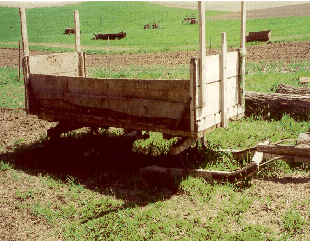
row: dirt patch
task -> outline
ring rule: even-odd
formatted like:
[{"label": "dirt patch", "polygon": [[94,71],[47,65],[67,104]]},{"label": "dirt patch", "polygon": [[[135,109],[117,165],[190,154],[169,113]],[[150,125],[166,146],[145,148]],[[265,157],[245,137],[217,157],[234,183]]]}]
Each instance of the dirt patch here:
[{"label": "dirt patch", "polygon": [[[87,55],[87,59],[86,61],[87,67],[100,66],[105,66],[109,62],[110,66],[129,66],[158,65],[173,66],[185,64],[189,64],[192,57],[198,57],[198,51],[181,51],[177,52],[150,53],[136,54],[103,55],[92,54],[94,55]],[[247,47],[247,54],[246,58],[247,62],[254,62],[258,63],[269,60],[280,61],[284,64],[288,64],[295,61],[304,60],[310,60],[310,42],[281,42],[279,43],[273,43]],[[3,47],[0,51],[0,67],[7,67],[18,66],[18,58],[19,54],[17,49],[5,49]],[[208,49],[206,53],[208,55],[220,54],[218,49]],[[30,51],[31,55],[47,54],[45,52],[35,51]],[[230,48],[229,51],[235,51],[237,48]]]},{"label": "dirt patch", "polygon": [[0,108],[0,130],[1,128],[0,137],[0,148],[1,146],[0,152],[4,152],[8,151],[13,150],[15,146],[24,143],[30,143],[37,140],[42,135],[46,135],[46,130],[55,125],[55,123],[46,122],[37,118],[37,116],[32,115],[28,115],[24,112],[22,108],[13,110],[11,109]]}]

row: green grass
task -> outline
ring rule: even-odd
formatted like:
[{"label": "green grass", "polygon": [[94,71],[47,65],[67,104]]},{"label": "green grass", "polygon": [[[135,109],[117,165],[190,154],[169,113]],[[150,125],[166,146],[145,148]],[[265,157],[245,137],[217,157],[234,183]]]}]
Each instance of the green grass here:
[{"label": "green grass", "polygon": [[279,84],[286,84],[297,87],[303,87],[299,80],[300,77],[310,76],[309,65],[310,67],[310,61],[306,60],[301,61],[295,61],[283,67],[282,62],[278,63],[274,61],[264,61],[261,63],[246,63],[246,90],[251,91],[264,92],[268,93],[275,92]]},{"label": "green grass", "polygon": [[106,66],[98,67],[92,67],[88,69],[88,75],[97,78],[123,78],[154,79],[190,79],[190,67],[187,63],[187,65],[167,66],[162,65],[160,66],[155,65],[155,66],[150,65],[146,66],[123,66],[111,67],[107,64]]},{"label": "green grass", "polygon": [[[132,52],[157,52],[166,51],[197,50],[199,42],[199,25],[182,24],[183,18],[194,13],[198,18],[197,10],[167,7],[145,2],[114,2],[105,1],[101,2],[86,2],[71,6],[27,9],[28,38],[32,49],[40,50],[47,49],[54,51],[71,51],[75,41],[74,35],[63,35],[65,27],[74,27],[73,10],[79,10],[82,35],[81,36],[82,50],[91,53],[107,53],[109,47],[109,53]],[[247,19],[247,31],[258,31],[272,29],[272,41],[309,41],[310,37],[308,24],[310,16],[292,17],[261,19]],[[240,20],[208,20],[206,22],[206,38],[208,47],[216,48],[220,47],[221,32],[226,32],[229,46],[238,47],[240,42]],[[18,42],[21,38],[20,33],[20,23],[18,9],[1,7],[0,14],[4,20],[0,24],[0,47],[18,47]],[[116,33],[123,31],[127,33],[126,39],[112,41],[92,41],[93,33]],[[157,22],[161,28],[155,29],[143,29],[144,24]],[[227,12],[211,11],[206,11],[206,17],[223,14]],[[53,48],[47,44],[63,44],[61,48]]]},{"label": "green grass", "polygon": [[19,107],[25,107],[24,86],[23,79],[23,75],[21,75],[21,80],[19,80],[19,72],[17,67],[10,67],[6,68],[1,66],[0,71],[0,107],[14,108]]},{"label": "green grass", "polygon": [[[67,177],[67,181],[59,181],[47,175],[39,175],[38,178],[31,177],[24,173],[9,169],[1,173],[1,181],[9,180],[12,185],[18,184],[23,179],[23,190],[17,189],[15,193],[15,201],[11,204],[21,210],[26,210],[33,215],[46,221],[52,231],[51,237],[61,237],[66,240],[174,240],[178,239],[187,240],[278,240],[287,240],[291,238],[299,239],[304,237],[304,229],[310,224],[305,214],[296,211],[302,207],[309,208],[309,198],[305,200],[286,205],[284,214],[279,216],[279,232],[266,225],[257,224],[253,225],[253,222],[260,222],[259,218],[254,220],[247,217],[257,199],[261,206],[267,205],[271,209],[272,202],[267,196],[267,199],[261,198],[260,193],[255,192],[255,187],[239,188],[230,184],[211,184],[202,179],[189,177],[181,182],[177,194],[165,199],[160,199],[155,202],[150,202],[144,205],[136,205],[135,202],[109,195],[107,191],[94,191],[86,188],[71,177]],[[144,187],[145,183],[140,177],[136,177],[136,183],[140,188],[131,191],[140,199],[139,192],[148,192],[148,188]],[[17,174],[21,179],[13,179]],[[271,225],[273,220],[269,220]]]},{"label": "green grass", "polygon": [[[176,192],[169,189],[170,195],[165,195],[166,190],[161,186],[152,185],[139,176],[132,175],[127,181],[118,180],[110,185],[102,185],[103,179],[96,179],[95,188],[90,188],[89,180],[81,180],[69,175],[63,180],[56,176],[41,174],[29,175],[13,166],[12,162],[0,161],[0,182],[17,186],[12,192],[13,199],[4,199],[1,203],[6,203],[19,210],[24,210],[45,221],[49,226],[52,237],[61,237],[66,240],[207,240],[282,240],[306,238],[305,233],[309,223],[309,211],[301,211],[310,209],[310,199],[306,198],[293,204],[284,195],[283,214],[279,214],[278,230],[272,229],[273,219],[262,225],[260,218],[253,220],[248,217],[249,212],[255,208],[254,204],[258,202],[260,209],[255,212],[264,212],[268,215],[278,213],[281,209],[271,208],[272,200],[261,198],[260,193],[253,187],[239,187],[228,184],[211,184],[202,179],[189,177],[180,181]],[[143,2],[88,2],[77,5],[59,8],[29,9],[27,13],[29,39],[31,43],[47,43],[74,44],[74,37],[61,34],[66,27],[73,27],[73,10],[78,9],[80,13],[83,47],[91,52],[113,53],[121,52],[193,50],[198,48],[198,25],[181,25],[182,17],[198,11],[174,8],[168,8]],[[210,147],[239,149],[253,146],[266,139],[270,139],[274,142],[280,139],[297,137],[298,133],[307,131],[310,126],[309,122],[295,120],[288,115],[277,121],[266,121],[260,116],[244,118],[239,121],[229,123],[228,128],[215,129],[206,136]],[[279,83],[301,86],[297,79],[301,76],[309,76],[309,61],[293,63],[284,69],[280,63],[271,62],[258,64],[247,63],[246,90],[273,92]],[[309,16],[299,17],[247,20],[247,31],[256,31],[271,29],[273,40],[302,40],[309,41]],[[186,79],[190,78],[188,66],[181,66],[171,69],[164,66],[156,67],[152,66],[138,68],[132,65],[127,68],[112,69],[104,67],[88,69],[91,77]],[[18,81],[18,68],[0,68],[0,107],[24,107],[24,94],[23,81]],[[0,46],[11,46],[16,47],[20,38],[18,9],[0,8],[0,16],[4,16],[0,24]],[[212,39],[212,47],[218,47],[221,31],[227,31],[229,45],[238,46],[240,26],[240,20],[209,20],[207,24],[207,40]],[[149,140],[135,142],[135,147],[157,154],[166,153],[171,142],[165,142],[160,134],[152,133]],[[225,155],[213,156],[211,152],[206,161],[206,168],[218,170],[230,170],[242,167],[246,163],[237,163]],[[260,172],[259,177],[281,176],[279,173],[290,173],[296,170],[285,162],[279,160]],[[118,32],[123,30],[129,35],[123,41],[90,41],[94,32]],[[159,23],[162,28],[154,30],[142,30],[143,24],[155,22]],[[57,50],[55,48],[37,45],[31,49]],[[309,170],[309,165],[303,164],[299,170],[304,171]],[[63,51],[74,51],[64,47],[57,49]],[[109,50],[99,50],[95,48],[109,47]],[[207,11],[207,15],[221,13]],[[23,140],[16,140],[16,146]],[[280,71],[290,71],[285,74]],[[159,178],[162,184],[164,180]]]}]

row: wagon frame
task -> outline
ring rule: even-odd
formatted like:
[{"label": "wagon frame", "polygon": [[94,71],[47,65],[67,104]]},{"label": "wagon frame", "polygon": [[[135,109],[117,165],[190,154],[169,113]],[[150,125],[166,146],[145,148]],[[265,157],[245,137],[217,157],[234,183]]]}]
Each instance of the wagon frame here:
[{"label": "wagon frame", "polygon": [[124,128],[126,132],[137,130],[140,135],[144,131],[162,132],[165,138],[182,137],[178,143],[171,147],[170,154],[175,155],[181,152],[203,137],[205,133],[217,127],[226,127],[230,120],[239,120],[244,114],[244,94],[245,39],[245,2],[241,3],[241,48],[235,52],[227,53],[226,33],[222,33],[221,51],[220,55],[206,56],[205,19],[204,2],[199,2],[199,58],[190,58],[190,80],[155,80],[88,78],[86,67],[86,54],[81,51],[79,15],[77,10],[74,11],[75,29],[75,53],[60,53],[48,55],[30,56],[28,44],[25,9],[20,9],[20,14],[22,30],[22,39],[24,55],[22,63],[24,73],[26,113],[36,115],[40,118],[49,121],[59,121],[58,127],[48,134],[65,132],[86,126],[93,128],[104,127],[111,127]]}]

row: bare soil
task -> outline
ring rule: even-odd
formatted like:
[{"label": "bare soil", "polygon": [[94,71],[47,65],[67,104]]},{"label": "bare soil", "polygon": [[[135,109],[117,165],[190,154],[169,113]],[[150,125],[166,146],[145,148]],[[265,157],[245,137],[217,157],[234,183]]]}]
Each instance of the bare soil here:
[{"label": "bare soil", "polygon": [[[189,63],[191,57],[198,57],[198,51],[182,51],[180,52],[147,53],[139,54],[130,54],[108,55],[110,56],[96,54],[88,55],[86,61],[87,67],[100,66],[105,65],[109,62],[111,66],[128,66],[155,65],[175,66]],[[255,62],[259,63],[263,61],[281,61],[285,65],[289,64],[289,63],[301,60],[310,60],[310,42],[279,42],[277,43],[272,43],[247,47],[247,51],[246,62]],[[6,49],[2,48],[0,51],[0,67],[10,67],[19,65],[19,54],[17,49]],[[212,49],[208,49],[206,53],[208,55],[218,54],[220,50]],[[47,54],[45,52],[37,51],[30,51],[31,55]],[[230,48],[229,51],[235,51],[237,48]]]},{"label": "bare soil", "polygon": [[[124,186],[120,184],[126,175],[130,176],[133,170],[128,167],[133,165],[132,161],[136,162],[138,157],[134,156],[133,161],[130,155],[123,148],[119,148],[119,139],[104,149],[96,140],[92,140],[88,137],[82,142],[75,146],[68,141],[55,146],[42,147],[39,142],[40,136],[46,134],[46,130],[56,124],[40,120],[36,116],[26,115],[23,109],[10,109],[0,108],[0,160],[5,160],[15,165],[17,169],[26,170],[33,175],[39,172],[48,172],[54,174],[69,175],[77,175],[84,184],[90,188],[94,186],[105,188],[108,182],[118,190],[124,190]],[[299,174],[295,177],[259,179],[253,181],[254,188],[253,192],[258,193],[263,201],[269,196],[273,204],[262,206],[260,202],[255,202],[249,210],[249,214],[254,223],[259,223],[265,226],[270,225],[269,217],[280,222],[280,215],[289,209],[295,201],[300,202],[309,197],[309,174]],[[17,208],[13,204],[16,200],[16,187],[0,182],[0,240],[33,240],[38,238],[35,233],[45,233],[49,226],[45,221]],[[247,49],[247,62],[259,62],[268,60],[281,61],[284,65],[293,61],[310,60],[310,42],[283,42],[249,47]],[[177,65],[189,62],[190,58],[198,56],[198,52],[187,52],[131,54],[114,55],[109,57],[110,65]],[[0,67],[7,67],[18,66],[18,49],[0,49]],[[106,64],[108,56],[100,55],[90,55],[87,59],[87,67],[98,66]],[[255,11],[256,17],[283,15],[283,11],[279,14],[279,8]],[[303,14],[309,14],[310,4],[289,6],[287,16],[295,14],[294,8],[303,8]],[[140,203],[136,194],[141,191],[137,190],[125,195],[130,199]],[[105,178],[100,174],[103,170],[110,170],[110,174]],[[31,55],[43,54],[45,52],[31,51]],[[206,54],[216,54],[218,50],[212,50]],[[275,221],[272,225],[276,230],[279,226]],[[29,151],[22,149],[23,146],[31,147]],[[147,158],[143,161],[151,161],[153,158]],[[111,155],[110,150],[116,152]],[[20,224],[27,221],[27,225]],[[252,16],[249,10],[248,17]],[[176,190],[171,190],[171,195]],[[110,178],[113,172],[114,178]],[[37,231],[29,233],[29,230]]]}]

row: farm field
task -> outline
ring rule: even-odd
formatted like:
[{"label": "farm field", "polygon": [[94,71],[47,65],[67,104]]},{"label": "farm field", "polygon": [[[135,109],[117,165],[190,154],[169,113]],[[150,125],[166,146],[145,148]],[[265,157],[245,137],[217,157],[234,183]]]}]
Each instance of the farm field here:
[{"label": "farm field", "polygon": [[[164,141],[160,135],[152,132],[150,141],[135,141],[133,153],[127,141],[121,137],[122,130],[100,130],[96,136],[87,127],[64,135],[58,143],[51,143],[45,136],[46,130],[55,124],[40,120],[36,116],[26,115],[23,110],[24,106],[23,83],[18,81],[18,49],[0,48],[0,236],[1,240],[202,240],[308,240],[310,236],[310,213],[309,164],[293,165],[280,160],[269,165],[250,181],[236,184],[210,184],[204,180],[195,178],[175,179],[163,176],[142,176],[138,174],[138,168],[155,164],[170,167],[181,167],[185,163],[180,163],[178,158],[170,157],[165,154],[171,142]],[[293,119],[288,113],[278,120],[269,119],[264,116],[248,116],[237,122],[230,123],[227,129],[216,129],[207,135],[209,150],[203,154],[199,146],[188,149],[187,167],[227,170],[238,169],[250,160],[240,163],[223,154],[216,154],[212,150],[219,148],[232,148],[237,149],[254,146],[268,138],[274,142],[286,138],[296,138],[300,132],[307,132],[310,127],[309,121]],[[130,52],[107,54],[103,46],[87,45],[90,54],[87,59],[88,74],[95,77],[138,78],[163,78],[180,79],[189,78],[189,58],[199,56],[196,47],[174,48],[172,52],[153,49],[142,53]],[[300,87],[299,76],[310,76],[310,39],[306,41],[291,41],[297,37],[293,34],[287,39],[267,44],[247,45],[246,90],[273,92],[280,82]],[[56,51],[57,46],[62,47],[64,51],[72,51],[72,44],[47,42],[40,47],[34,47],[30,54],[43,54],[43,48],[49,52]],[[219,52],[215,47],[206,54],[215,54]]]}]

